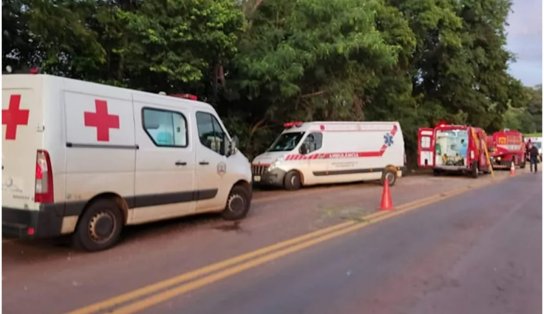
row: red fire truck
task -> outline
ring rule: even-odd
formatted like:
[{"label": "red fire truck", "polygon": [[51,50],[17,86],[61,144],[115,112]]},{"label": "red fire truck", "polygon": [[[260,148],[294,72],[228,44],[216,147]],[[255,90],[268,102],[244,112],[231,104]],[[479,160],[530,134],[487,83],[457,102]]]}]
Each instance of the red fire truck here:
[{"label": "red fire truck", "polygon": [[488,136],[488,142],[487,140],[489,150],[491,163],[494,168],[510,168],[513,161],[515,166],[525,167],[526,163],[525,155],[526,151],[523,134],[514,130],[505,129],[494,133],[490,136]]},{"label": "red fire truck", "polygon": [[420,128],[418,132],[418,166],[421,168],[432,168],[435,175],[438,175],[444,172],[459,172],[471,174],[476,179],[481,172],[487,173],[492,171],[486,155],[486,142],[487,136],[484,130],[476,127],[461,125],[452,125],[441,123],[433,128]]}]

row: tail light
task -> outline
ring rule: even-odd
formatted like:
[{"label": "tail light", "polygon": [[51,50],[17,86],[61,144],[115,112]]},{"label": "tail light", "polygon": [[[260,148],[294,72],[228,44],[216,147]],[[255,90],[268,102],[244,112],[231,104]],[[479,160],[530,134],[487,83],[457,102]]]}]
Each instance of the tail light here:
[{"label": "tail light", "polygon": [[36,159],[35,182],[35,202],[40,203],[51,203],[54,201],[53,184],[53,175],[50,158],[48,152],[45,150],[38,150]]}]

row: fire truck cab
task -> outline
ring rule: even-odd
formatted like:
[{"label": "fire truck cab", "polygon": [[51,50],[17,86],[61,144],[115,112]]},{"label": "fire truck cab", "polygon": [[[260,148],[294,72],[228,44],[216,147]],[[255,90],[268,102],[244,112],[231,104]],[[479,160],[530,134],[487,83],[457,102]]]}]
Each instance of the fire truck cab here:
[{"label": "fire truck cab", "polygon": [[504,129],[504,130],[495,132],[490,136],[488,138],[488,145],[491,163],[494,168],[510,168],[513,161],[515,166],[519,166],[524,169],[526,164],[525,155],[526,152],[523,134],[515,130]]},{"label": "fire truck cab", "polygon": [[433,128],[420,128],[418,132],[418,166],[421,168],[432,168],[435,175],[438,175],[444,172],[459,172],[469,174],[475,178],[482,172],[486,173],[491,170],[485,152],[487,134],[481,129],[476,127],[461,125],[450,125],[442,123]]}]

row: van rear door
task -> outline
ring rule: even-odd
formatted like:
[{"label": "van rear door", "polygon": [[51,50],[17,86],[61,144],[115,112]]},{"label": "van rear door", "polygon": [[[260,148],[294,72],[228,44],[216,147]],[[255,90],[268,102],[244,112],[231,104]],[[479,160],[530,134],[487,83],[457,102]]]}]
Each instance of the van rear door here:
[{"label": "van rear door", "polygon": [[433,139],[434,129],[430,128],[420,128],[418,131],[418,166],[421,168],[430,168],[434,167],[434,143]]},{"label": "van rear door", "polygon": [[37,160],[37,150],[43,148],[43,107],[41,93],[41,80],[40,76],[16,75],[3,75],[2,109],[2,184],[2,208],[38,210],[40,205],[34,202],[37,172],[48,169],[38,169]]}]

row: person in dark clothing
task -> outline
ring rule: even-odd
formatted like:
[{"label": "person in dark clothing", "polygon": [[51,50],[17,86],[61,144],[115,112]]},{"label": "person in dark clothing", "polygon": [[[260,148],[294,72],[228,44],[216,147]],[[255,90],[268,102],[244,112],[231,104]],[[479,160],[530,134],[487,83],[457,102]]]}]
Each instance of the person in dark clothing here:
[{"label": "person in dark clothing", "polygon": [[533,170],[533,165],[535,174],[537,171],[537,166],[539,155],[538,148],[535,146],[537,145],[531,145],[533,146],[529,149],[530,161],[530,167],[531,173]]}]

